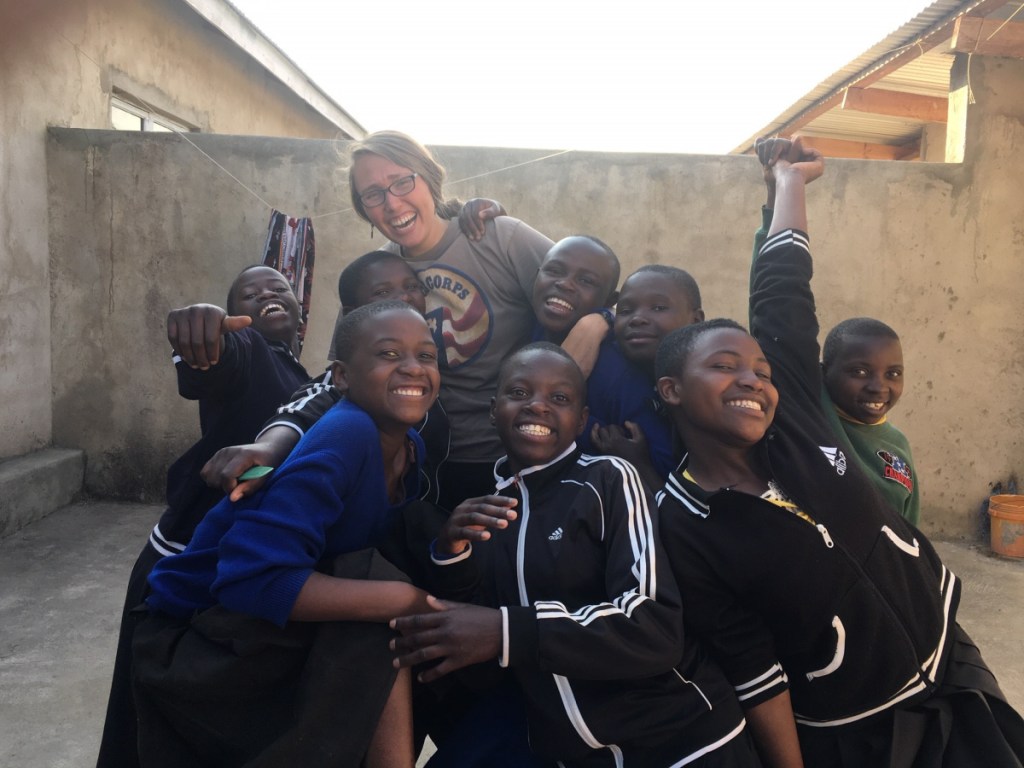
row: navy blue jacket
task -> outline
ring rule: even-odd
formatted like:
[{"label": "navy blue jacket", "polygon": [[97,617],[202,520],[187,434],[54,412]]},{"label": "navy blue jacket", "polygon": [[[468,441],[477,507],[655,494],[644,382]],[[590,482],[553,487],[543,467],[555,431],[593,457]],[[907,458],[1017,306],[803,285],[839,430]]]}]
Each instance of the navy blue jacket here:
[{"label": "navy blue jacket", "polygon": [[150,536],[150,543],[162,554],[166,555],[181,551],[188,542],[200,520],[223,496],[221,489],[208,487],[200,476],[200,470],[220,448],[252,442],[265,421],[309,375],[284,343],[268,340],[250,327],[223,335],[224,348],[218,364],[204,371],[190,368],[175,352],[173,359],[177,373],[179,394],[184,398],[198,401],[202,437],[171,465],[167,474],[167,508]]}]

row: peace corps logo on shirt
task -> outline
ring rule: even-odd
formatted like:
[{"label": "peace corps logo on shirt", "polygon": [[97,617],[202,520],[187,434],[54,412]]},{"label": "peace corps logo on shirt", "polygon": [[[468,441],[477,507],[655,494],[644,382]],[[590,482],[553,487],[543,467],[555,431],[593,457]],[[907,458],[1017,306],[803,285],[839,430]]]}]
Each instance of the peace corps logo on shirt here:
[{"label": "peace corps logo on shirt", "polygon": [[426,289],[427,322],[439,351],[441,368],[453,369],[471,362],[483,353],[492,334],[493,318],[489,303],[476,283],[460,271],[439,264],[420,271],[418,275]]}]

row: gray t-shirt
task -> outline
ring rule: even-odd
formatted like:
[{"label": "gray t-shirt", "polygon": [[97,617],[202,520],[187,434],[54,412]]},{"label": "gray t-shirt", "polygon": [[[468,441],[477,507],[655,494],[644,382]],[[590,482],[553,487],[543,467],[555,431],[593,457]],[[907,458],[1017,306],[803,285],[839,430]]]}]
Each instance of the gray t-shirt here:
[{"label": "gray t-shirt", "polygon": [[[535,321],[531,303],[532,287],[542,259],[554,243],[518,219],[506,216],[493,219],[480,242],[473,242],[463,235],[456,221],[451,221],[441,241],[431,251],[416,259],[407,259],[426,287],[427,321],[441,354],[439,361],[442,379],[441,397],[451,422],[452,442],[450,460],[465,462],[492,462],[505,455],[489,416],[490,402],[496,391],[498,368],[508,355],[530,340]],[[387,249],[399,251],[393,243]]]}]

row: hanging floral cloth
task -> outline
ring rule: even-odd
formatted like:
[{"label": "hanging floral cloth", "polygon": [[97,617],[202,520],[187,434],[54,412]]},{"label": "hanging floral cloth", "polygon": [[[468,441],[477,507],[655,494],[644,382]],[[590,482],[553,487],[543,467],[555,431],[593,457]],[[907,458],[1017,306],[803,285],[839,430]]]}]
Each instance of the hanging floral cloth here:
[{"label": "hanging floral cloth", "polygon": [[300,325],[298,331],[299,346],[301,350],[304,339],[311,302],[313,274],[315,257],[315,244],[314,231],[311,219],[307,217],[299,218],[292,217],[273,209],[270,218],[268,232],[262,263],[281,272],[291,285],[300,305]]}]

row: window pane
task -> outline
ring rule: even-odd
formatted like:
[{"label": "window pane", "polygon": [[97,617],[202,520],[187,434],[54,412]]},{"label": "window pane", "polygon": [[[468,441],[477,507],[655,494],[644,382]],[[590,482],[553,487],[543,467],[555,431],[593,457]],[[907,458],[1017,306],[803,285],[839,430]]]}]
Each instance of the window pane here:
[{"label": "window pane", "polygon": [[138,131],[142,131],[142,118],[136,115],[129,113],[115,105],[111,107],[111,118],[112,126],[115,130]]}]

